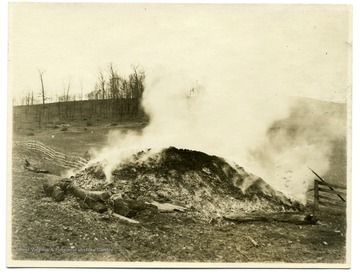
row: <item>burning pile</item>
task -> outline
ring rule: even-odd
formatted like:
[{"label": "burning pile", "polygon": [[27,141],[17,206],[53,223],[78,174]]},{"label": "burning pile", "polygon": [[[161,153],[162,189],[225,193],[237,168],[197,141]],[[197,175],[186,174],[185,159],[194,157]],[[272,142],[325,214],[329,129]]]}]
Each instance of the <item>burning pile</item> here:
[{"label": "burning pile", "polygon": [[[157,205],[166,203],[187,209],[194,216],[201,218],[214,218],[241,212],[266,212],[293,211],[297,209],[299,204],[290,200],[282,193],[274,189],[260,178],[245,171],[242,167],[229,165],[224,159],[200,152],[170,147],[158,153],[151,153],[151,151],[142,151],[134,155],[113,171],[110,182],[106,180],[103,168],[99,163],[90,166],[77,174],[72,182],[75,186],[88,191],[105,191],[110,193],[113,200],[140,202],[144,204],[150,204]],[[131,217],[137,214],[133,213]]]}]

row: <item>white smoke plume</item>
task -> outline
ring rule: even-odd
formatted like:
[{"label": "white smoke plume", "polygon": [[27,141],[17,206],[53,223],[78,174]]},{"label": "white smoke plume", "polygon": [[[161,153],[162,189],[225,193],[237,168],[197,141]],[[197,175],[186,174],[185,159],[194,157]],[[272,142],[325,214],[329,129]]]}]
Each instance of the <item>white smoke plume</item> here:
[{"label": "white smoke plume", "polygon": [[346,110],[344,105],[333,103],[328,103],[305,99],[296,99],[287,118],[275,121],[269,128],[265,142],[260,145],[256,149],[251,151],[252,162],[257,163],[259,171],[266,180],[280,190],[305,204],[306,195],[306,191],[312,187],[312,183],[315,176],[309,168],[313,169],[319,174],[323,175],[328,173],[329,168],[335,168],[337,172],[341,172],[341,168],[346,166],[346,162],[338,162],[336,166],[329,161],[333,158],[334,145],[341,145],[340,150],[344,151],[346,147]]},{"label": "white smoke plume", "polygon": [[230,78],[220,79],[215,75],[211,78],[203,78],[195,75],[187,76],[181,73],[172,73],[161,70],[147,75],[143,100],[143,108],[150,116],[150,124],[140,132],[136,131],[124,132],[115,130],[109,134],[108,145],[98,152],[92,162],[102,162],[108,180],[111,180],[111,173],[120,163],[139,150],[145,150],[149,148],[154,152],[170,146],[202,151],[206,153],[223,157],[230,162],[234,162],[262,178],[274,187],[297,200],[304,202],[305,193],[308,188],[313,176],[307,167],[311,167],[322,175],[328,168],[332,140],[342,134],[341,130],[334,132],[340,121],[324,117],[320,120],[314,119],[314,113],[318,113],[316,109],[309,107],[306,102],[294,108],[295,101],[292,97],[270,93],[265,90],[249,90],[242,88],[242,84]]}]

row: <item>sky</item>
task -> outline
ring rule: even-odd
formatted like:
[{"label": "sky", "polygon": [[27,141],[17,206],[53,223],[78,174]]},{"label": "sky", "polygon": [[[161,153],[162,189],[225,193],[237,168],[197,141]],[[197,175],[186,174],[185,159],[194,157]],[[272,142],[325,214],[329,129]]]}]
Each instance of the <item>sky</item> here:
[{"label": "sky", "polygon": [[9,3],[9,90],[19,104],[26,93],[33,91],[36,96],[40,94],[41,86],[38,70],[46,71],[43,76],[46,92],[54,100],[57,95],[62,95],[66,86],[71,82],[70,94],[78,96],[88,93],[93,90],[97,80],[99,68],[105,69],[111,62],[122,76],[130,73],[131,65],[138,65],[149,76],[160,68],[168,73],[178,74],[199,81],[205,85],[209,81],[218,83],[220,95],[222,83],[232,83],[239,86],[239,92],[253,93],[261,91],[273,96],[300,96],[338,102],[346,102],[351,88],[351,55],[352,49],[351,18],[352,14],[349,6],[265,5],[142,4],[51,3]]}]

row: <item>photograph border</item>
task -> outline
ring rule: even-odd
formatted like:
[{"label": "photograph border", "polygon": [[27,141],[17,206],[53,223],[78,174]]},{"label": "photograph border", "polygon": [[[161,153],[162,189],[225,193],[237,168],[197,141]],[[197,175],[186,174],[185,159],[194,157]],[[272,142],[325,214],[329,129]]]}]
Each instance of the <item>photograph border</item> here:
[{"label": "photograph border", "polygon": [[[311,269],[338,269],[336,268],[345,269],[352,267],[351,254],[355,254],[351,243],[353,242],[353,232],[352,205],[353,189],[352,179],[354,170],[352,170],[353,165],[354,145],[352,142],[353,130],[353,120],[354,114],[352,110],[356,107],[353,103],[354,94],[350,88],[348,95],[348,106],[354,106],[347,108],[348,112],[347,153],[348,153],[347,174],[348,181],[347,182],[348,193],[347,206],[347,229],[346,238],[347,246],[346,263],[342,264],[324,264],[318,263],[314,264],[302,263],[297,264],[287,263],[189,263],[185,262],[177,263],[153,262],[117,262],[95,261],[41,261],[13,260],[11,257],[11,235],[12,205],[11,197],[12,189],[12,177],[11,173],[12,167],[11,162],[12,156],[12,108],[10,107],[12,102],[11,95],[8,93],[6,102],[8,107],[6,114],[7,117],[6,124],[8,132],[6,135],[7,149],[7,161],[6,196],[7,200],[6,215],[6,231],[7,235],[6,240],[6,247],[7,267],[56,268],[79,268],[143,268],[247,268],[286,269],[294,268]],[[355,51],[353,48],[353,54],[355,58]],[[356,75],[353,71],[350,75]],[[355,19],[352,24],[355,26]],[[13,2],[22,2],[20,1],[10,1]],[[83,1],[86,2],[93,2],[91,1]]]}]

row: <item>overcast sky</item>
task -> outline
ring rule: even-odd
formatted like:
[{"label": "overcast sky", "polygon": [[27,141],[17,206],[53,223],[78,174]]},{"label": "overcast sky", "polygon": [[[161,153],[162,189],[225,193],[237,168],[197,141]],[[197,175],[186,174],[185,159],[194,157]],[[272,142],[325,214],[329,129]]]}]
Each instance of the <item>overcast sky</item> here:
[{"label": "overcast sky", "polygon": [[44,76],[45,88],[54,100],[56,94],[62,94],[67,83],[71,81],[71,94],[80,95],[82,86],[84,95],[94,89],[99,68],[106,68],[111,61],[122,75],[128,74],[132,64],[137,65],[144,69],[149,77],[159,67],[174,73],[180,73],[198,80],[206,85],[206,81],[218,81],[219,85],[226,81],[239,84],[239,92],[254,92],[261,90],[276,95],[296,95],[345,103],[351,84],[351,52],[352,48],[351,27],[351,10],[346,6],[316,6],[228,5],[155,5],[143,4],[129,5],[123,4],[9,3],[9,89],[17,98],[32,90],[36,95],[42,90],[37,69],[46,70]]}]

